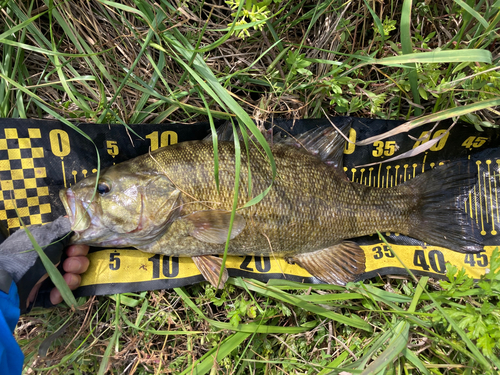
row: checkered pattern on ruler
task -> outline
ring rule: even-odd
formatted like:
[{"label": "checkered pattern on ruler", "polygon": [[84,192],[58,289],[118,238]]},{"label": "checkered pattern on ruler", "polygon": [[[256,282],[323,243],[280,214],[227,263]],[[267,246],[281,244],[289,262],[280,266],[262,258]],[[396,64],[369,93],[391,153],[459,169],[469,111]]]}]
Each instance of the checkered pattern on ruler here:
[{"label": "checkered pattern on ruler", "polygon": [[25,225],[40,224],[51,220],[44,220],[46,215],[50,214],[51,208],[49,197],[49,190],[43,180],[46,176],[46,170],[44,166],[44,151],[42,147],[32,147],[31,139],[41,138],[40,129],[32,128],[27,130],[27,134],[22,135],[26,137],[20,137],[16,128],[5,128],[4,133],[4,138],[0,138],[0,219],[11,230],[21,227],[20,216]]}]

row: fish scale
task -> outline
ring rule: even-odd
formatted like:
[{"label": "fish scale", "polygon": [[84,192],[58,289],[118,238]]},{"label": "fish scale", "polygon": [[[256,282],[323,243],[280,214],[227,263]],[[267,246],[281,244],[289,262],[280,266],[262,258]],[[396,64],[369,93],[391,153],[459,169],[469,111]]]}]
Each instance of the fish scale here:
[{"label": "fish scale", "polygon": [[[297,253],[314,251],[334,244],[344,239],[357,237],[378,231],[395,231],[406,232],[403,224],[408,218],[411,208],[397,209],[401,202],[399,189],[370,188],[341,179],[334,167],[324,164],[314,156],[289,147],[277,145],[273,150],[277,171],[277,177],[269,194],[258,204],[238,211],[247,221],[247,227],[230,243],[229,254],[247,255],[250,250],[255,255],[270,255],[289,256]],[[234,144],[224,142],[219,145],[220,181],[220,194],[217,194],[214,175],[212,143],[206,142],[188,142],[182,146],[169,148],[150,157],[144,156],[140,163],[142,169],[153,169],[157,164],[164,166],[160,172],[165,172],[183,194],[182,217],[208,208],[206,204],[197,202],[216,202],[210,206],[219,210],[231,210],[233,201],[234,174]],[[268,162],[258,149],[252,148],[250,152],[250,165],[253,197],[259,194],[271,184],[272,173]],[[242,155],[238,207],[242,207],[248,200],[248,162],[244,151]],[[167,255],[191,255],[178,243],[178,239],[167,234],[162,242]],[[225,244],[220,244],[215,251],[222,252]],[[194,251],[206,245],[200,242]],[[206,162],[199,163],[200,158]]]}]

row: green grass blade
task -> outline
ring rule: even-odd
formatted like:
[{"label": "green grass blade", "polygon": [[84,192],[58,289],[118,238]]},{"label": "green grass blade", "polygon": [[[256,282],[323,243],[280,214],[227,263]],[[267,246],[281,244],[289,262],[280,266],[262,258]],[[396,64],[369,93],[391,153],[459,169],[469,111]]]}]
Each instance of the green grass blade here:
[{"label": "green grass blade", "polygon": [[72,292],[69,288],[66,282],[61,274],[57,268],[48,257],[42,249],[38,244],[33,236],[20,217],[19,217],[22,227],[25,231],[34,248],[42,262],[50,278],[54,284],[60,292],[63,299],[73,311],[79,306]]},{"label": "green grass blade", "polygon": [[15,26],[10,27],[8,31],[5,32],[0,34],[0,42],[7,39],[14,34],[19,31],[24,29],[30,24],[40,17],[46,13],[47,12],[43,12],[22,22]]},{"label": "green grass blade", "polygon": [[462,0],[454,0],[454,2],[461,6],[461,7],[478,21],[480,22],[482,26],[486,29],[489,25],[487,21],[475,10]]},{"label": "green grass blade", "polygon": [[114,8],[122,10],[126,12],[132,13],[137,15],[143,19],[147,21],[147,17],[139,10],[135,8],[119,3],[111,1],[105,0],[100,0],[100,3],[107,5],[112,8]]},{"label": "green grass blade", "polygon": [[413,63],[451,63],[458,62],[456,63],[467,62],[483,62],[488,64],[492,64],[492,56],[490,51],[478,49],[472,49],[468,50],[455,50],[437,51],[418,53],[411,53],[399,56],[395,56],[378,59],[374,59],[373,63],[390,66]]},{"label": "green grass blade", "polygon": [[[90,55],[84,54],[75,54],[52,51],[47,49],[34,46],[27,44],[14,41],[4,38],[0,38],[0,43],[23,49],[29,51],[38,53],[51,56],[55,56],[78,57],[86,57]],[[94,53],[95,56],[99,53]],[[99,52],[102,53],[104,52]]]},{"label": "green grass blade", "polygon": [[227,338],[218,346],[212,349],[201,358],[193,363],[192,366],[183,371],[180,375],[202,375],[211,372],[216,373],[218,367],[216,364],[223,360],[226,357],[235,349],[239,347],[251,334],[247,333],[237,332]]},{"label": "green grass blade", "polygon": [[199,91],[199,95],[203,102],[207,110],[212,137],[213,149],[214,154],[213,158],[214,162],[214,178],[216,186],[217,192],[220,192],[219,171],[219,163],[218,144],[218,140],[217,133],[211,112],[207,102],[203,94]]},{"label": "green grass blade", "polygon": [[[411,38],[411,29],[410,31],[411,20],[412,0],[404,0],[402,9],[401,14],[401,24],[400,28],[401,40],[402,51],[404,55],[413,54],[413,44]],[[407,65],[409,66],[408,73],[408,77],[412,93],[414,103],[420,106],[420,94],[418,88],[418,77],[415,63],[411,63]],[[420,116],[422,112],[420,108],[416,107],[415,106],[414,111],[416,116]]]},{"label": "green grass blade", "polygon": [[383,25],[380,19],[372,8],[369,4],[367,0],[363,0],[373,19],[378,31],[382,38],[383,41],[385,39],[385,35]]},{"label": "green grass blade", "polygon": [[362,372],[362,375],[367,375],[376,374],[381,371],[388,366],[391,365],[395,358],[406,349],[409,337],[409,330],[410,326],[408,322],[401,321],[393,328],[393,336],[389,344],[385,350]]},{"label": "green grass blade", "polygon": [[230,279],[230,283],[241,287],[245,287],[262,295],[272,297],[314,313],[325,317],[346,325],[364,330],[370,332],[372,331],[371,326],[356,315],[349,317],[328,310],[320,306],[302,300],[298,297],[266,285],[255,280],[248,280],[237,278],[239,279]]},{"label": "green grass blade", "polygon": [[114,325],[114,331],[112,336],[109,342],[103,355],[102,360],[100,364],[99,369],[97,375],[103,375],[107,372],[108,368],[109,359],[110,359],[113,348],[117,347],[119,340],[120,335],[119,322],[119,317],[121,316],[120,311],[120,294],[115,295],[116,299],[116,303]]},{"label": "green grass blade", "polygon": [[425,276],[418,281],[418,283],[417,287],[415,291],[414,297],[408,309],[409,312],[414,312],[416,311],[416,307],[420,300],[420,298],[422,294],[425,289],[425,285],[426,285],[429,279],[429,277]]},{"label": "green grass blade", "polygon": [[[231,119],[234,137],[235,163],[235,175],[234,186],[233,201],[230,220],[229,227],[223,255],[222,264],[219,275],[219,279],[217,285],[220,285],[225,268],[229,246],[231,238],[232,230],[238,204],[239,190],[240,183],[241,161],[241,148],[237,129],[232,119]],[[249,181],[250,186],[252,181]]]},{"label": "green grass blade", "polygon": [[430,372],[425,365],[414,352],[407,348],[405,348],[402,352],[403,355],[419,370],[421,374],[428,375],[432,374]]}]

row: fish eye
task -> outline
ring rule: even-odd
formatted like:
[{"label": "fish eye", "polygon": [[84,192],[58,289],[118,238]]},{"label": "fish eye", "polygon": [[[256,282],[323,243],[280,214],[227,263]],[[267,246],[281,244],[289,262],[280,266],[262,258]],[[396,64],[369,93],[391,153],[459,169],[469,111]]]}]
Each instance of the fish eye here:
[{"label": "fish eye", "polygon": [[109,184],[105,182],[99,182],[99,183],[97,187],[97,192],[101,195],[103,195],[107,193],[111,190],[111,188]]}]

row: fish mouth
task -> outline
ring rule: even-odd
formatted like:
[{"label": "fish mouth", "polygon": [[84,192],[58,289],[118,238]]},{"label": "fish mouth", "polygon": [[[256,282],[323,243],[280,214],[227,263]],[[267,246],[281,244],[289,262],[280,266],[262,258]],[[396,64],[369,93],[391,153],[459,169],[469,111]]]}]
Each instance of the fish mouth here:
[{"label": "fish mouth", "polygon": [[59,196],[62,202],[70,221],[72,230],[75,232],[80,232],[88,229],[91,223],[91,219],[90,214],[88,208],[88,204],[84,207],[84,201],[77,201],[73,192],[70,188],[59,191]]}]

